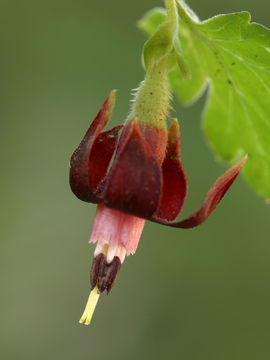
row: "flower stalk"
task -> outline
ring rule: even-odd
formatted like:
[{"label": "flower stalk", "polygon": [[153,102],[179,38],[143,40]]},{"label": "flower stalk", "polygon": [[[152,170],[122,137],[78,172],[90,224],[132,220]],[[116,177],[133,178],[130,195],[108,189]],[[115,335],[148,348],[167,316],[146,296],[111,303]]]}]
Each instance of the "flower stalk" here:
[{"label": "flower stalk", "polygon": [[137,118],[142,125],[154,125],[165,129],[168,112],[170,105],[170,93],[167,75],[166,73],[167,59],[166,57],[156,64],[153,67],[146,75],[145,80],[140,85],[137,91],[129,117],[128,119]]}]

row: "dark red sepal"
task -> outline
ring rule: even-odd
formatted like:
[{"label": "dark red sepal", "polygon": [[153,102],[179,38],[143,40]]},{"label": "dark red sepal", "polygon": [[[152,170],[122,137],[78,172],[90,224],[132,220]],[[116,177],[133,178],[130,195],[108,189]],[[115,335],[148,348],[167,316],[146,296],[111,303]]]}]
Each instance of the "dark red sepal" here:
[{"label": "dark red sepal", "polygon": [[90,156],[88,164],[88,177],[89,185],[90,189],[95,189],[95,194],[97,198],[99,198],[98,193],[99,195],[101,185],[107,173],[109,165],[115,150],[119,135],[120,130],[123,128],[123,125],[119,125],[108,131],[102,133],[97,137],[91,150]]},{"label": "dark red sepal", "polygon": [[143,137],[139,125],[135,118],[126,124],[120,139],[114,162],[106,180],[106,187],[104,193],[103,200],[105,205],[127,213],[135,215],[144,218],[151,218],[158,205],[162,183],[161,169],[158,161]]},{"label": "dark red sepal", "polygon": [[118,126],[109,131],[101,133],[101,132],[106,125],[112,112],[115,98],[115,91],[112,91],[111,93],[104,103],[100,111],[90,126],[80,144],[71,157],[70,166],[70,185],[73,192],[78,198],[84,201],[96,203],[98,200],[95,193],[100,182],[105,176],[117,142],[118,134],[122,126]]},{"label": "dark red sepal", "polygon": [[162,219],[154,218],[152,220],[159,223],[170,226],[180,228],[190,228],[195,227],[199,225],[205,221],[212,212],[228,190],[238,175],[248,156],[246,156],[242,159],[218,179],[209,192],[206,199],[200,209],[189,217],[181,221],[172,223],[174,222],[163,221]]},{"label": "dark red sepal", "polygon": [[185,172],[182,164],[180,160],[180,140],[179,127],[177,119],[174,119],[168,131],[168,138],[166,154],[165,158],[162,164],[163,183],[160,201],[157,209],[154,215],[156,217],[164,220],[171,221],[175,219],[179,214],[184,204],[187,192],[187,181]]}]

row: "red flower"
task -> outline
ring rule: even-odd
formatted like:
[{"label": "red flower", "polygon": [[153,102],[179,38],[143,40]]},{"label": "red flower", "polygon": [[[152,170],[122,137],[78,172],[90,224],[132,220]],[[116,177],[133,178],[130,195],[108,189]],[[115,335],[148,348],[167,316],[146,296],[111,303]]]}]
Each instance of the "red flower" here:
[{"label": "red flower", "polygon": [[[210,191],[204,203],[198,211],[186,219],[176,222],[172,222],[179,214],[184,204],[187,192],[187,181],[185,172],[180,159],[180,147],[179,126],[177,120],[173,120],[168,132],[167,148],[164,160],[160,161],[160,148],[164,144],[157,144],[157,130],[152,134],[150,124],[147,135],[144,127],[139,124],[136,118],[127,121],[125,126],[117,126],[108,131],[102,132],[108,121],[113,108],[115,92],[112,92],[105,102],[102,108],[86,133],[82,141],[71,157],[70,174],[70,185],[73,192],[79,199],[87,202],[104,204],[108,207],[130,214],[169,226],[184,228],[191,228],[199,225],[205,221],[225,194],[237,176],[246,159],[246,156],[219,178]],[[109,166],[116,149],[116,153],[111,168]],[[151,144],[155,143],[155,150]],[[121,129],[122,133],[118,142]]]},{"label": "red flower", "polygon": [[[126,124],[115,127],[108,131],[103,131],[110,117],[114,104],[115,92],[113,91],[106,100],[97,116],[89,128],[80,144],[71,157],[70,174],[70,185],[73,192],[78,198],[84,201],[98,204],[97,211],[90,242],[97,242],[97,247],[91,273],[91,283],[92,289],[96,289],[96,294],[105,290],[110,291],[126,255],[135,252],[146,219],[168,226],[182,228],[191,228],[199,225],[205,221],[215,208],[234,181],[245,162],[246,156],[218,179],[209,192],[206,199],[199,210],[184,220],[174,221],[181,211],[184,204],[187,192],[187,178],[180,157],[180,143],[179,126],[176,119],[172,121],[167,134],[165,128],[142,122],[135,117],[127,120]],[[85,315],[82,321],[88,316]]]}]

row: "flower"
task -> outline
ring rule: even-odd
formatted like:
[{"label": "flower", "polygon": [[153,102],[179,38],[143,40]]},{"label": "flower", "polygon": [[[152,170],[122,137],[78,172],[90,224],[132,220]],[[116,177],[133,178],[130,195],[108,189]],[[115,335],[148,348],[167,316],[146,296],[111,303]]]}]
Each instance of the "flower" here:
[{"label": "flower", "polygon": [[88,301],[80,322],[89,325],[100,294],[105,290],[110,292],[126,256],[135,253],[146,220],[177,228],[191,228],[199,225],[205,221],[220,201],[236,178],[245,162],[246,156],[219,178],[209,192],[206,199],[198,211],[182,221],[174,221],[181,212],[187,193],[187,179],[180,157],[180,142],[179,125],[177,119],[172,119],[168,132],[166,122],[169,115],[171,94],[169,88],[167,73],[168,67],[173,66],[172,60],[178,64],[184,78],[190,78],[188,66],[181,51],[181,45],[178,38],[179,27],[178,14],[175,0],[165,0],[167,11],[167,19],[144,45],[143,60],[146,73],[145,79],[137,90],[131,111],[124,125],[117,126],[108,131],[103,131],[113,110],[115,98],[115,91],[111,92],[77,148],[72,155],[70,165],[70,185],[74,194],[81,200],[98,204],[92,232],[89,243],[97,243],[90,275],[91,289]]},{"label": "flower", "polygon": [[[113,109],[116,91],[112,91],[86,133],[80,144],[71,157],[70,172],[70,185],[73,192],[78,198],[84,201],[98,204],[92,232],[90,239],[90,243],[97,243],[90,277],[91,283],[91,291],[85,311],[80,321],[89,324],[100,293],[106,289],[109,293],[126,256],[135,253],[146,219],[155,222],[165,225],[180,228],[191,228],[199,225],[205,221],[215,208],[235,180],[246,160],[246,156],[219,178],[211,189],[200,209],[184,220],[174,221],[182,210],[187,194],[187,178],[180,157],[180,138],[178,120],[172,120],[168,132],[165,125],[165,120],[168,114],[169,102],[169,92],[164,96],[164,89],[159,89],[160,93],[156,95],[158,99],[162,98],[164,103],[155,108],[156,101],[150,100],[156,96],[153,92],[155,87],[148,88],[147,78],[140,88],[136,98],[136,103],[125,125],[117,126],[108,131],[103,131],[108,121]],[[154,116],[159,120],[155,122],[146,120]],[[147,104],[143,94],[148,91],[148,97]],[[151,77],[153,84],[153,73]]]}]

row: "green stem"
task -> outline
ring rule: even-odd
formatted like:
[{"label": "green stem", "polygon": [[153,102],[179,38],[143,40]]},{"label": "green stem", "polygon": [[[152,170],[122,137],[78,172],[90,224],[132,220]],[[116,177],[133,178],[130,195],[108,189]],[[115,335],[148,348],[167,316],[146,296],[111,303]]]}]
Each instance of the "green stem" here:
[{"label": "green stem", "polygon": [[175,24],[176,28],[178,27],[178,16],[176,4],[175,0],[165,0],[165,3],[167,10],[168,21],[170,21]]},{"label": "green stem", "polygon": [[[166,128],[166,119],[170,106],[170,93],[167,75],[167,66],[168,58],[173,49],[174,41],[178,35],[178,15],[176,3],[176,0],[165,0],[165,4],[167,8],[167,20],[161,25],[157,31],[148,41],[144,47],[144,59],[146,71],[146,75],[145,79],[140,85],[138,90],[128,119],[136,117],[139,123],[145,125],[152,125],[159,128]],[[182,65],[182,60],[180,55],[179,58],[180,65]]]},{"label": "green stem", "polygon": [[136,117],[140,123],[146,125],[150,124],[160,128],[165,128],[166,124],[166,119],[170,105],[170,94],[166,70],[167,62],[167,58],[165,58],[158,63],[152,68],[150,72],[146,74],[145,80],[141,83],[137,92],[133,106],[130,114],[128,118],[132,118]]},{"label": "green stem", "polygon": [[187,24],[191,26],[195,25],[194,24],[194,21],[192,19],[188,14],[187,10],[181,0],[175,0],[177,1],[178,13],[182,20]]}]

